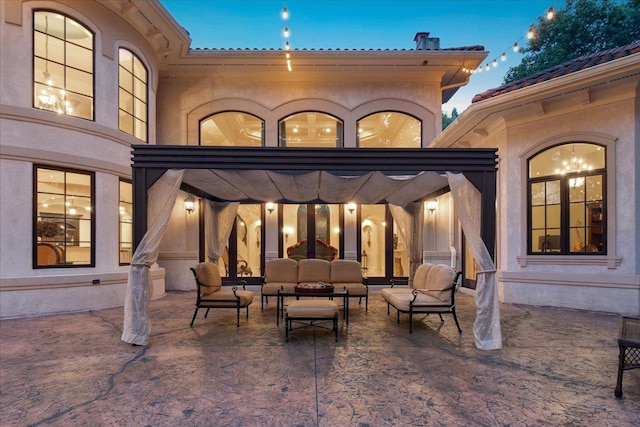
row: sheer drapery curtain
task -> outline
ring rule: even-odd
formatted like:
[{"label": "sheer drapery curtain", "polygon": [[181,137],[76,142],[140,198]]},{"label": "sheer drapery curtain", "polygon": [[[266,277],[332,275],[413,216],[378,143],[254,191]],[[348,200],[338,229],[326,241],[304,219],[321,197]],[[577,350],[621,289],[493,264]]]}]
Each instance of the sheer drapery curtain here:
[{"label": "sheer drapery curtain", "polygon": [[184,174],[184,170],[167,170],[148,191],[147,222],[149,224],[146,232],[133,255],[128,276],[127,291],[125,298],[124,313],[124,327],[121,339],[127,343],[139,345],[146,345],[151,331],[151,327],[148,315],[148,310],[153,288],[150,268],[158,259],[160,241],[169,221]]},{"label": "sheer drapery curtain", "polygon": [[502,345],[501,330],[496,275],[496,268],[490,255],[480,235],[481,207],[481,194],[466,178],[463,174],[454,174],[447,172],[447,176],[457,214],[465,235],[468,246],[478,266],[477,277],[477,284],[475,292],[475,300],[477,311],[473,329],[476,347],[485,350],[501,349]]},{"label": "sheer drapery curtain", "polygon": [[205,204],[205,230],[207,249],[207,257],[209,261],[217,264],[222,256],[226,248],[237,215],[239,204],[238,202],[216,202],[207,200]]},{"label": "sheer drapery curtain", "polygon": [[412,287],[414,275],[416,271],[422,262],[423,246],[424,211],[422,202],[416,202],[403,206],[389,205],[392,216],[398,227],[398,232],[407,244],[409,260],[409,286]]}]

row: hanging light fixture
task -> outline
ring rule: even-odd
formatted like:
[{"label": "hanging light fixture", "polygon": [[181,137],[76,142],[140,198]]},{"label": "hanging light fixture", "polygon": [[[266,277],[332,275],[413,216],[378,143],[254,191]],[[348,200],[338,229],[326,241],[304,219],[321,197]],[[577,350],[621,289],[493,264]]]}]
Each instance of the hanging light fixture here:
[{"label": "hanging light fixture", "polygon": [[[585,171],[589,171],[593,169],[592,166],[584,162],[584,160],[576,155],[575,150],[575,146],[572,147],[571,159],[562,161],[562,167],[555,170],[556,174],[564,176],[564,175],[569,174],[579,173]],[[576,177],[569,178],[569,187],[574,188],[581,187],[585,182],[585,176],[578,176]]]},{"label": "hanging light fixture", "polygon": [[73,110],[69,102],[66,98],[66,94],[65,90],[60,89],[57,94],[53,86],[53,82],[48,69],[49,57],[49,44],[48,21],[48,16],[45,16],[45,68],[43,75],[46,85],[40,92],[38,96],[38,107],[45,110],[54,111],[60,114],[71,114]]}]

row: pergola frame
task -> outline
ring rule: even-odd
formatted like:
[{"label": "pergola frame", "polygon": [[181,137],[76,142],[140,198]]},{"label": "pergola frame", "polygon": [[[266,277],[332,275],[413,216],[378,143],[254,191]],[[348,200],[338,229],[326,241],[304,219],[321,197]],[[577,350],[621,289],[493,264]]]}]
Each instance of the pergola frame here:
[{"label": "pergola frame", "polygon": [[[134,145],[132,153],[133,203],[133,248],[137,248],[147,230],[147,191],[168,169],[209,169],[239,171],[246,170],[265,170],[288,174],[301,174],[317,171],[325,171],[342,176],[357,176],[370,172],[379,171],[388,176],[413,175],[427,171],[461,173],[481,192],[481,236],[491,256],[495,260],[497,149],[406,149],[308,148],[252,147],[222,147],[171,145]],[[216,200],[213,196],[183,183],[181,189],[200,197]]]}]

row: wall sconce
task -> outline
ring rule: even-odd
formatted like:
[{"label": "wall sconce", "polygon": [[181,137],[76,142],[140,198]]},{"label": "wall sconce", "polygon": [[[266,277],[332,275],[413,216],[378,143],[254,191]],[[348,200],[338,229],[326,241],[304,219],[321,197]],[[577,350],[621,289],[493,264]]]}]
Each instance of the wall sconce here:
[{"label": "wall sconce", "polygon": [[195,207],[195,200],[194,195],[190,194],[185,198],[184,202],[185,210],[190,214],[194,211]]},{"label": "wall sconce", "polygon": [[438,206],[438,201],[436,200],[430,200],[426,202],[426,207],[430,213],[434,213]]},{"label": "wall sconce", "polygon": [[351,202],[346,205],[346,206],[348,210],[351,214],[353,214],[356,208],[356,204],[353,202]]},{"label": "wall sconce", "polygon": [[285,239],[285,243],[288,242],[288,238],[289,236],[293,231],[291,227],[283,227],[282,231]]},{"label": "wall sconce", "polygon": [[266,204],[266,208],[270,215],[271,214],[272,214],[275,208],[275,204],[272,202],[267,202]]}]

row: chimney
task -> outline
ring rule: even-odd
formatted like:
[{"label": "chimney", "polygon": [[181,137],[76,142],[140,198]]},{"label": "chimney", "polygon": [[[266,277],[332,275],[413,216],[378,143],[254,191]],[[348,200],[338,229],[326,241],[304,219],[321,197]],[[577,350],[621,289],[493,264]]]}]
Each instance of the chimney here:
[{"label": "chimney", "polygon": [[415,34],[414,40],[416,43],[416,50],[439,50],[439,38],[432,38],[428,37],[430,33],[428,32],[419,32]]}]

